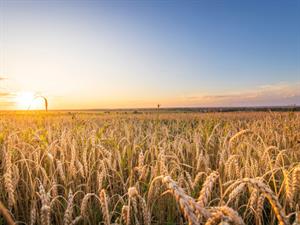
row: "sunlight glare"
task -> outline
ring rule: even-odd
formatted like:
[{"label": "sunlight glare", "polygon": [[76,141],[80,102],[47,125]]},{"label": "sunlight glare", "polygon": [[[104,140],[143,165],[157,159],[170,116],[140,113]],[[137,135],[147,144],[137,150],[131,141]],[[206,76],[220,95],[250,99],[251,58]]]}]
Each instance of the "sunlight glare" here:
[{"label": "sunlight glare", "polygon": [[34,109],[43,109],[43,100],[39,99],[37,99],[35,93],[31,92],[21,92],[17,94],[15,100],[17,108],[21,110]]}]

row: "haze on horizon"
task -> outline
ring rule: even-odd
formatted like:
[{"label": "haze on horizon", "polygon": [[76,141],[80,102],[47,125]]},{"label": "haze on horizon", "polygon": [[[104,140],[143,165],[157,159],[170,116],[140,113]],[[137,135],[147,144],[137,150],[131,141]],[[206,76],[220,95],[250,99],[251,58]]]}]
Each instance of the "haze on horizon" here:
[{"label": "haze on horizon", "polygon": [[[50,109],[130,108],[135,107],[154,107],[159,103],[165,107],[245,106],[300,105],[300,1],[198,1],[94,1],[6,0],[0,0],[0,109],[26,109],[28,98],[36,94],[48,97]],[[39,109],[43,105],[36,100],[35,107]]]}]

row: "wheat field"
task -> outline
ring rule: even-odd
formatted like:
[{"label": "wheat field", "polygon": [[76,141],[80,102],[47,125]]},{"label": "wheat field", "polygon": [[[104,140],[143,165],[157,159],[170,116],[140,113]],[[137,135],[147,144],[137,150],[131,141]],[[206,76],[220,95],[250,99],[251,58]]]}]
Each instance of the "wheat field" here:
[{"label": "wheat field", "polygon": [[174,224],[204,224],[208,225],[221,224],[256,224],[260,225],[275,224],[300,224],[300,114],[295,112],[286,113],[264,112],[206,113],[117,114],[48,112],[44,113],[25,113],[2,112],[0,116],[0,215],[0,224],[21,224],[40,225],[59,224],[64,225],[87,224],[122,224],[127,225]]}]

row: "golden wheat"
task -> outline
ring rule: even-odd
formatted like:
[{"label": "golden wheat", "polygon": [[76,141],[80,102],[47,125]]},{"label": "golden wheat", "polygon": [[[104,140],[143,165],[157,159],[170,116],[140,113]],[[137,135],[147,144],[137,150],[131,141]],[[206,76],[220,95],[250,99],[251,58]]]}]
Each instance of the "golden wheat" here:
[{"label": "golden wheat", "polygon": [[276,225],[299,224],[300,178],[300,113],[295,112],[285,113],[244,112],[236,113],[160,113],[159,118],[153,114],[109,113],[79,113],[51,112],[46,113],[32,112],[0,112],[0,200],[7,208],[1,207],[0,224],[11,224],[18,223],[36,225],[116,224],[120,225],[181,224],[239,224]]}]

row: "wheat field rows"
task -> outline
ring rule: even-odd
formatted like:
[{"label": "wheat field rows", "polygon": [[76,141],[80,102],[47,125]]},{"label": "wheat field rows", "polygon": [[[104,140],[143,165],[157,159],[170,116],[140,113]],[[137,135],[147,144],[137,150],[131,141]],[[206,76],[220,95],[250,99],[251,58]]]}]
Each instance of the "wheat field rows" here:
[{"label": "wheat field rows", "polygon": [[72,114],[71,113],[0,113],[0,195],[0,224],[22,224],[41,225],[58,224],[64,225],[87,224],[122,224],[127,225],[174,224],[204,224],[208,225],[221,224],[256,224],[260,225],[277,224],[283,225],[300,223],[300,113],[251,112],[195,114],[197,113],[129,114]]}]

